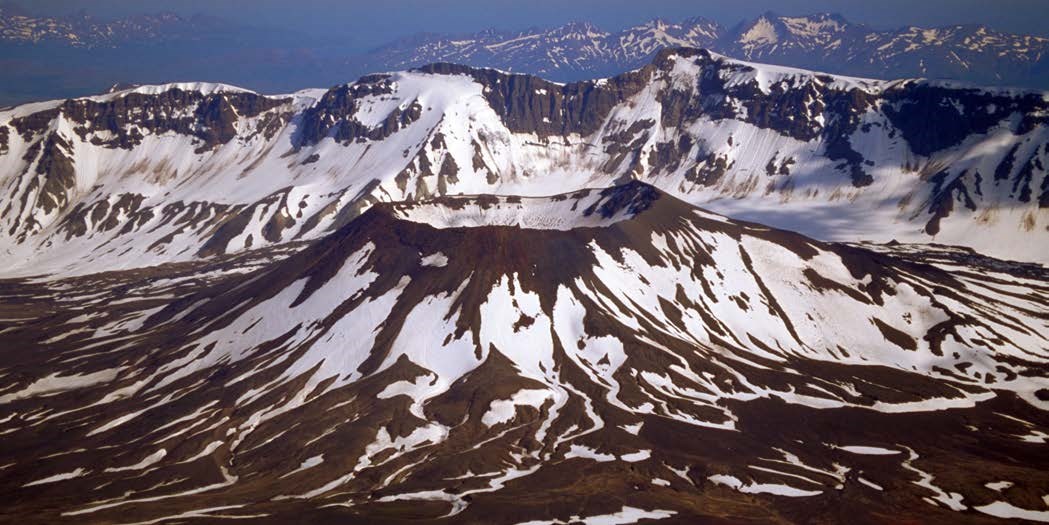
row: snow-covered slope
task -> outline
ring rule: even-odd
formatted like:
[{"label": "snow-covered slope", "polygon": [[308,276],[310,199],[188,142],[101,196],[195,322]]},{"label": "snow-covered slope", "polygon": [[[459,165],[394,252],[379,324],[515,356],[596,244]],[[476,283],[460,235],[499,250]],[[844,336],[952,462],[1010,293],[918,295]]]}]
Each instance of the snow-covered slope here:
[{"label": "snow-covered slope", "polygon": [[630,523],[644,518],[686,522],[838,522],[843,508],[860,517],[889,512],[895,522],[979,522],[1014,512],[1038,513],[1049,482],[1044,440],[1049,430],[1049,287],[1045,268],[983,260],[963,251],[880,247],[878,251],[818,241],[699,210],[645,183],[633,183],[542,198],[479,195],[379,204],[296,254],[270,247],[225,259],[52,281],[6,281],[4,291],[19,304],[0,302],[5,345],[0,346],[0,473],[5,516],[32,516],[42,522],[154,523],[192,519],[250,518],[275,522]]},{"label": "snow-covered slope", "polygon": [[460,194],[547,195],[634,178],[723,213],[830,240],[928,242],[968,246],[997,257],[1045,262],[1049,214],[1047,102],[1044,93],[980,89],[923,81],[880,82],[737,62],[703,50],[664,51],[645,68],[599,81],[559,84],[528,76],[442,64],[405,72],[367,76],[351,84],[275,97],[215,84],[177,84],[136,88],[94,97],[26,105],[0,111],[0,249],[5,258],[4,274],[85,273],[191,259],[319,237],[347,223],[374,202]]}]

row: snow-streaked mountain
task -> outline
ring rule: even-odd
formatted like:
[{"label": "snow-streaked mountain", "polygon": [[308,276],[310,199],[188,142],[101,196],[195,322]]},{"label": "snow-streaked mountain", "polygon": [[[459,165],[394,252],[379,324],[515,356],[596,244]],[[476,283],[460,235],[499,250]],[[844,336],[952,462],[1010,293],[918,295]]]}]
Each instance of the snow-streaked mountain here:
[{"label": "snow-streaked mountain", "polygon": [[230,253],[292,241],[315,239],[346,224],[373,203],[458,194],[550,195],[574,188],[603,187],[627,179],[643,180],[687,201],[731,216],[798,231],[824,240],[930,242],[967,246],[996,257],[1045,262],[1049,220],[1049,180],[1046,176],[1049,106],[1044,93],[970,88],[925,81],[872,81],[738,62],[703,50],[664,51],[647,67],[608,79],[566,84],[490,70],[440,64],[411,71],[368,76],[350,84],[272,97],[218,84],[175,84],[142,87],[91,97],[26,105],[0,111],[0,244],[7,275],[87,273]]},{"label": "snow-streaked mountain", "polygon": [[957,79],[978,83],[1002,85],[1034,85],[1045,87],[1046,66],[1049,62],[1049,38],[1003,33],[982,25],[961,25],[938,27],[906,27],[890,30],[875,30],[865,25],[852,23],[838,15],[784,16],[768,13],[738,26],[721,38],[715,47],[718,51],[742,59],[881,78],[904,76]]},{"label": "snow-streaked mountain", "polygon": [[556,80],[573,81],[618,73],[644,65],[660,47],[703,47],[739,59],[873,78],[925,77],[962,80],[986,85],[1023,85],[1049,89],[1049,38],[1000,32],[983,25],[932,27],[909,26],[891,30],[877,30],[862,24],[853,23],[836,14],[789,16],[767,13],[728,29],[700,17],[677,23],[655,20],[618,31],[605,31],[583,22],[555,28],[513,32],[490,30],[471,35],[428,34],[400,40],[379,48],[363,59],[370,69],[403,69],[437,61],[461,63],[537,75]]},{"label": "snow-streaked mountain", "polygon": [[[69,279],[4,281],[3,321],[0,361],[0,484],[5,518],[52,523],[149,523],[243,519],[265,522],[471,523],[840,522],[844,511],[864,522],[988,523],[1013,516],[1040,517],[1049,477],[1044,445],[1049,427],[1049,287],[1044,267],[1000,263],[957,250],[834,245],[700,210],[645,183],[634,181],[604,189],[582,189],[554,196],[450,195],[378,204],[292,254],[288,245],[253,250],[237,256]],[[370,93],[394,108],[409,76],[372,81]],[[397,133],[409,133],[439,101],[426,97],[419,118]],[[363,126],[372,131],[385,118],[357,110]],[[383,95],[384,80],[398,83]]]},{"label": "snow-streaked mountain", "polygon": [[363,59],[369,68],[376,70],[404,69],[437,62],[451,62],[532,74],[555,79],[570,78],[574,80],[610,75],[638,67],[649,61],[655,52],[666,47],[709,47],[724,30],[719,24],[702,18],[693,18],[680,23],[672,23],[658,19],[617,32],[604,31],[589,23],[577,22],[551,29],[535,28],[521,32],[483,31],[472,35],[454,36],[426,34],[393,42],[376,50]]}]

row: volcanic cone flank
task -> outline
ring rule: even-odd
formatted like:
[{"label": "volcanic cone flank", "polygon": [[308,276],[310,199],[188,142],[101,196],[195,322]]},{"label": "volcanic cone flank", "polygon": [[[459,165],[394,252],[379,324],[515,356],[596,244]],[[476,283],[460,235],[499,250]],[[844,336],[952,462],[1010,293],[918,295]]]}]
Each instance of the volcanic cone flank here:
[{"label": "volcanic cone flank", "polygon": [[[1034,428],[1046,426],[1049,291],[1037,270],[1021,266],[984,267],[949,250],[923,258],[900,249],[820,243],[792,233],[724,218],[685,203],[644,183],[635,182],[548,197],[460,196],[375,204],[354,220],[297,252],[165,268],[167,279],[123,274],[64,281],[65,295],[101,301],[96,318],[39,315],[7,330],[12,342],[34,341],[45,350],[21,357],[26,373],[0,400],[16,416],[0,421],[6,442],[0,464],[12,463],[4,485],[11,511],[106,521],[162,519],[193,509],[222,509],[275,521],[425,520],[495,523],[615,516],[679,518],[685,521],[835,521],[845,512],[885,522],[869,510],[891,508],[899,521],[954,518],[950,505],[984,506],[1003,497],[983,484],[1011,479],[1010,500],[1031,506],[1049,471],[1049,460],[1033,451]],[[39,341],[39,333],[56,330],[74,335]],[[26,297],[44,293],[27,282],[18,285]],[[60,485],[39,481],[65,475]],[[35,457],[32,469],[17,457]]]}]

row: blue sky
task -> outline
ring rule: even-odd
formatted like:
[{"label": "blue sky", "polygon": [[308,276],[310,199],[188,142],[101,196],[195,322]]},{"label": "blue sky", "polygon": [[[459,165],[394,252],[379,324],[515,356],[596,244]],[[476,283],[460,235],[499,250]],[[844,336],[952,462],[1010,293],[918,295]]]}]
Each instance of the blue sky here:
[{"label": "blue sky", "polygon": [[938,25],[982,23],[1000,30],[1049,36],[1049,0],[874,0],[852,1],[799,0],[477,0],[131,0],[20,0],[20,6],[39,14],[66,14],[83,9],[98,16],[111,17],[145,12],[174,11],[184,15],[202,13],[265,27],[278,27],[340,39],[348,50],[369,49],[394,39],[423,31],[442,32],[471,32],[485,28],[522,29],[532,26],[551,26],[574,20],[587,20],[607,29],[616,29],[656,17],[678,20],[693,16],[704,16],[728,26],[770,10],[783,14],[804,14],[816,12],[838,12],[851,20],[882,28],[910,25]]}]

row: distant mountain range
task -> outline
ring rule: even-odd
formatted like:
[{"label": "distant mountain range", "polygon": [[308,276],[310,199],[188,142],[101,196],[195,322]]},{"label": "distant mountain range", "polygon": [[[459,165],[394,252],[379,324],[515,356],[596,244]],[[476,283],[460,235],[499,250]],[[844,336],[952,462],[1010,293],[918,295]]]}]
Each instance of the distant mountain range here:
[{"label": "distant mountain range", "polygon": [[0,4],[0,106],[53,98],[65,98],[106,91],[113,84],[132,83],[159,83],[189,79],[203,79],[236,83],[266,92],[287,92],[314,85],[332,85],[363,74],[362,70],[347,65],[343,43],[327,36],[304,35],[282,28],[258,28],[235,21],[206,16],[185,17],[171,13],[143,15],[104,21],[85,13],[59,17],[38,17],[12,4]]},{"label": "distant mountain range", "polygon": [[71,16],[55,17],[34,16],[14,5],[0,5],[0,43],[20,45],[52,45],[91,49],[139,43],[146,41],[165,41],[191,39],[199,39],[205,31],[225,24],[223,20],[201,15],[186,18],[170,12],[136,15],[114,20],[102,20],[83,12]]},{"label": "distant mountain range", "polygon": [[982,84],[1049,87],[1049,38],[1001,33],[982,25],[963,25],[933,28],[909,27],[885,31],[853,23],[834,13],[795,17],[767,13],[729,29],[705,18],[691,18],[677,24],[657,19],[616,32],[604,31],[589,23],[573,23],[550,29],[533,29],[521,32],[485,31],[471,35],[423,35],[401,40],[373,51],[367,63],[373,69],[412,67],[434,62],[452,62],[529,73],[566,81],[610,75],[643,65],[659,48],[684,46],[706,48],[736,58],[848,75],[886,79],[917,77],[953,79]]},{"label": "distant mountain range", "polygon": [[150,83],[203,79],[245,85],[264,92],[291,92],[308,86],[331,85],[374,72],[398,70],[436,62],[449,62],[533,74],[561,82],[611,76],[646,64],[661,47],[706,48],[734,58],[853,76],[887,79],[919,77],[960,80],[977,84],[1049,89],[1049,38],[1003,33],[981,25],[877,30],[830,13],[795,17],[768,13],[729,28],[698,16],[676,23],[656,19],[618,31],[606,31],[584,21],[556,27],[513,31],[487,30],[467,35],[421,34],[395,41],[365,53],[349,54],[340,35],[301,34],[280,28],[262,30],[233,21],[201,16],[185,17],[170,13],[134,16],[106,22],[85,13],[61,17],[38,17],[9,4],[0,7],[0,105],[52,98],[65,98],[103,90],[115,82]]}]

